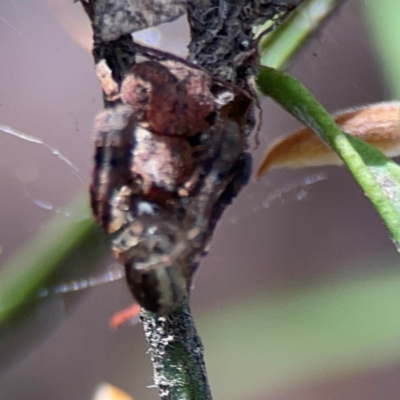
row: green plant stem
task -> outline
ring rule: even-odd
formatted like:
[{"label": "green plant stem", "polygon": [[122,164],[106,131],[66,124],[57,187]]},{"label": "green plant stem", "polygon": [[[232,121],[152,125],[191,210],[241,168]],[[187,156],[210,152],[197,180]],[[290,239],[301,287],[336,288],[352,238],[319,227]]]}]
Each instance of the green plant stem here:
[{"label": "green plant stem", "polygon": [[187,299],[183,302],[182,307],[165,317],[143,310],[141,314],[145,335],[149,345],[149,349],[154,371],[154,380],[159,389],[159,394],[162,399],[197,400],[208,400],[212,399],[210,388],[208,383],[203,355],[203,346],[194,324]]},{"label": "green plant stem", "polygon": [[[279,69],[283,67],[303,46],[310,37],[332,14],[336,9],[344,3],[344,0],[306,0],[303,4],[292,13],[284,24],[262,39],[259,46],[260,52],[260,64]],[[262,27],[259,31],[263,31]]]},{"label": "green plant stem", "polygon": [[290,75],[268,67],[262,67],[258,79],[259,88],[265,94],[271,97],[291,114],[316,133],[336,151],[373,204],[388,228],[397,248],[400,249],[400,167],[377,150],[360,140],[346,134],[339,129],[330,115],[318,102],[314,97],[300,82]]}]

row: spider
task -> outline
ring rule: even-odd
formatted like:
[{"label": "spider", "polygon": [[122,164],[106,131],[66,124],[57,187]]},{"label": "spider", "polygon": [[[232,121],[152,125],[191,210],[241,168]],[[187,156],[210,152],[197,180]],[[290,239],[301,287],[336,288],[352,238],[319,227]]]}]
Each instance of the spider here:
[{"label": "spider", "polygon": [[110,107],[99,113],[95,120],[95,162],[90,189],[91,201],[94,216],[105,232],[111,236],[113,253],[118,261],[124,265],[129,288],[140,305],[149,311],[166,314],[174,310],[189,293],[192,278],[201,257],[207,253],[213,230],[224,209],[247,181],[250,173],[250,155],[246,151],[246,143],[251,97],[243,90],[219,81],[191,63],[169,54],[135,45],[136,57],[135,62],[125,75],[120,85],[115,81],[106,60],[102,59],[97,64],[97,72]]}]

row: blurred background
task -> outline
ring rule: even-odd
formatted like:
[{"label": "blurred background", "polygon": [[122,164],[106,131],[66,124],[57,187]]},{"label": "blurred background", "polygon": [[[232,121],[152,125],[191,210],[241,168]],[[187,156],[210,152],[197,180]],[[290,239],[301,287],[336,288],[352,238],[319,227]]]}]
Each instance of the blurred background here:
[{"label": "blurred background", "polygon": [[[351,399],[355,400],[398,399],[400,391],[400,275],[398,255],[380,219],[345,169],[332,167],[290,171],[274,171],[257,183],[254,178],[223,216],[214,236],[213,246],[197,274],[192,295],[192,307],[205,347],[210,383],[216,399],[316,400]],[[40,139],[44,145],[0,131],[0,265],[37,233],[39,228],[56,215],[72,218],[82,218],[70,213],[68,204],[89,182],[93,148],[91,133],[93,117],[102,107],[102,99],[90,52],[90,29],[79,5],[69,0],[13,0],[0,3],[0,124]],[[11,324],[0,331],[0,340],[10,353],[0,352],[0,398],[9,400],[30,399],[89,400],[99,382],[108,381],[122,388],[139,400],[158,399],[156,389],[152,388],[152,373],[145,340],[140,325],[113,332],[107,327],[109,316],[133,301],[122,279],[80,292],[48,297],[32,312],[27,322],[17,328]],[[389,84],[385,82],[361,2],[348,0],[289,66],[288,70],[302,81],[329,111],[390,99]],[[255,165],[260,161],[264,151],[274,138],[297,128],[298,123],[268,99],[262,99],[263,125],[260,133],[261,145],[254,153]],[[152,30],[142,37],[147,42],[181,54],[185,51],[187,28],[182,20],[175,25]],[[101,269],[112,265],[111,257],[103,257]],[[67,158],[68,162],[53,154],[55,148]]]}]

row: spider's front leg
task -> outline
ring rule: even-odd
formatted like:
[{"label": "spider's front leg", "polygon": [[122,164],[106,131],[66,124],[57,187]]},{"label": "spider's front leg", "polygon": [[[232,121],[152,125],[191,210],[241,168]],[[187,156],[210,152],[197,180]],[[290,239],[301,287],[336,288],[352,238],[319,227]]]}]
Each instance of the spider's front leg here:
[{"label": "spider's front leg", "polygon": [[95,147],[94,166],[90,188],[91,205],[95,219],[100,225],[106,233],[112,233],[121,228],[123,221],[121,221],[122,213],[115,214],[112,209],[112,200],[115,203],[116,198],[121,197],[119,191],[124,187],[130,186],[131,182],[131,174],[130,170],[131,158],[131,149],[133,145],[133,139],[132,130],[134,126],[134,120],[133,111],[131,107],[127,105],[118,105],[116,107],[104,110],[98,114],[95,120],[94,137],[95,135]]}]

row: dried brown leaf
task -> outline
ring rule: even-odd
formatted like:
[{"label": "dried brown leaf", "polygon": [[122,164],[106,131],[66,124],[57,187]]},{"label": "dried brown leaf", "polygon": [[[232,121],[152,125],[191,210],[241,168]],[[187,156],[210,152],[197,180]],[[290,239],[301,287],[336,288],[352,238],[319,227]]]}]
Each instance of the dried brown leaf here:
[{"label": "dried brown leaf", "polygon": [[[393,157],[400,155],[400,102],[384,102],[338,112],[334,117],[338,126],[345,132],[361,139],[383,152],[386,156]],[[284,138],[280,138],[271,145],[257,171],[258,178],[264,175],[272,168],[297,168],[327,165],[342,165],[341,159],[309,128],[303,128]]]}]

